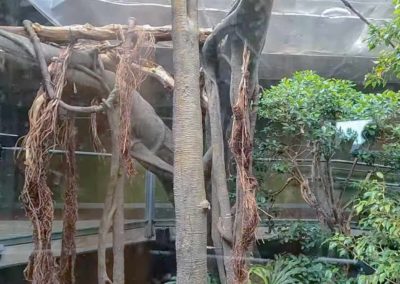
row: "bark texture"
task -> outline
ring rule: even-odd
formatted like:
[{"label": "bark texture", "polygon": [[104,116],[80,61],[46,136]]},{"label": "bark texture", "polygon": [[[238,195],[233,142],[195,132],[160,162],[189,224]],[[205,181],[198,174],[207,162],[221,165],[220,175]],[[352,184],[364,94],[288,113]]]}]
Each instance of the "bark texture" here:
[{"label": "bark texture", "polygon": [[199,56],[198,35],[197,0],[172,0],[173,18],[173,40],[174,48],[173,53],[175,81],[173,119],[174,151],[174,189],[176,220],[176,245],[177,267],[177,284],[198,283],[206,283],[207,275],[206,249],[207,241],[207,227],[206,218],[209,205],[205,195],[203,164],[202,158],[203,152],[203,142],[200,97],[199,73],[200,63]]},{"label": "bark texture", "polygon": [[[212,169],[212,192],[216,191],[218,196],[218,206],[212,209],[219,212],[218,229],[219,238],[213,231],[214,245],[218,251],[223,251],[225,258],[225,271],[219,267],[220,279],[226,279],[226,283],[242,283],[247,277],[244,267],[244,256],[254,235],[249,227],[255,227],[254,219],[245,214],[249,199],[254,195],[255,186],[252,186],[252,192],[245,197],[243,193],[249,190],[242,188],[244,178],[237,178],[236,190],[235,219],[232,223],[230,206],[226,188],[227,189],[225,172],[233,172],[231,163],[232,155],[227,142],[232,130],[232,116],[239,97],[241,83],[245,71],[246,79],[245,96],[242,100],[247,107],[241,115],[247,117],[244,137],[246,145],[239,145],[233,150],[245,152],[247,174],[251,176],[251,156],[256,116],[255,104],[258,97],[258,73],[259,57],[264,46],[273,0],[236,0],[228,14],[215,28],[204,44],[202,52],[205,77],[205,90],[208,98],[209,108],[211,141],[213,158]],[[248,61],[243,71],[243,53],[246,45],[248,49]],[[232,259],[232,244],[236,247],[241,246],[240,250],[236,249],[236,259]],[[235,272],[232,268],[232,261],[239,263]],[[237,175],[243,170],[236,168]],[[243,246],[243,235],[247,240]],[[248,234],[243,234],[244,227]],[[257,214],[253,211],[252,217]],[[243,117],[238,117],[238,122]],[[236,131],[238,136],[240,131]],[[213,212],[212,216],[217,215]]]}]

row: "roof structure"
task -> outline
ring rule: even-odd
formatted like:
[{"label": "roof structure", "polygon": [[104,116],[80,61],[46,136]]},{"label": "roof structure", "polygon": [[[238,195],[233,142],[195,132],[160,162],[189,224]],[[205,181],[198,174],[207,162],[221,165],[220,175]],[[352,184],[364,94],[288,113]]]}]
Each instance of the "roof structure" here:
[{"label": "roof structure", "polygon": [[[273,14],[268,32],[267,39],[260,68],[260,80],[278,80],[285,76],[290,76],[293,71],[311,69],[326,77],[333,77],[344,78],[358,82],[362,82],[366,72],[370,71],[375,54],[369,53],[365,40],[368,28],[358,17],[347,10],[340,0],[279,0],[274,3]],[[126,23],[128,17],[135,17],[139,24],[147,24],[157,26],[171,24],[171,11],[170,0],[29,0],[33,5],[55,25],[65,25],[89,23],[93,25],[103,25],[113,23]],[[351,4],[363,15],[371,21],[377,23],[390,19],[393,7],[391,0],[351,0]],[[214,27],[229,10],[233,0],[199,0],[199,10],[200,26],[205,27]],[[165,47],[165,56],[170,56],[169,46]]]}]

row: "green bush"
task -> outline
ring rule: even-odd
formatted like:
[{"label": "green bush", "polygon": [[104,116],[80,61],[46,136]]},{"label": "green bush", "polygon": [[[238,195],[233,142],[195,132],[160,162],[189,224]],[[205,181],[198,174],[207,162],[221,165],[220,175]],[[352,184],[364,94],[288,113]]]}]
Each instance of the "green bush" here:
[{"label": "green bush", "polygon": [[[374,270],[374,274],[370,275],[360,275],[358,283],[368,283],[372,284],[385,283],[400,283],[400,200],[398,194],[392,194],[388,193],[384,182],[375,180],[370,180],[360,183],[361,195],[356,201],[353,208],[357,218],[359,218],[358,225],[363,232],[360,236],[346,236],[341,234],[337,234],[330,239],[330,249],[338,251],[340,255],[353,257],[358,260],[362,261]],[[377,173],[377,178],[383,178],[383,174]]]},{"label": "green bush", "polygon": [[255,284],[318,284],[322,283],[327,284],[354,283],[353,279],[346,279],[346,273],[341,268],[315,260],[305,256],[293,256],[289,255],[287,256],[278,256],[275,260],[263,265],[255,265],[250,268],[250,283]]},{"label": "green bush", "polygon": [[320,224],[316,223],[312,223],[297,221],[299,222],[295,222],[287,224],[281,224],[277,225],[272,228],[271,235],[274,235],[273,240],[278,240],[281,244],[285,244],[291,242],[296,241],[300,243],[302,251],[305,253],[311,253],[315,248],[320,248],[327,238],[331,236],[331,233],[327,230],[323,229]]}]

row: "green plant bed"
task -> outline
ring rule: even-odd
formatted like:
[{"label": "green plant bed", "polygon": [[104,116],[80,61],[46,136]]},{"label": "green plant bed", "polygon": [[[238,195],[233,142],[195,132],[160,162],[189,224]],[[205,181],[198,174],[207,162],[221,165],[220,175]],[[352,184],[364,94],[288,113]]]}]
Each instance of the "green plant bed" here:
[{"label": "green plant bed", "polygon": [[301,284],[305,283],[310,284],[317,284],[322,283],[326,284],[331,283],[345,284],[349,283],[357,283],[355,279],[349,276],[350,274],[347,268],[330,264],[302,255],[298,256],[288,255],[279,255],[273,260],[264,265],[253,265],[250,270],[250,284]]}]

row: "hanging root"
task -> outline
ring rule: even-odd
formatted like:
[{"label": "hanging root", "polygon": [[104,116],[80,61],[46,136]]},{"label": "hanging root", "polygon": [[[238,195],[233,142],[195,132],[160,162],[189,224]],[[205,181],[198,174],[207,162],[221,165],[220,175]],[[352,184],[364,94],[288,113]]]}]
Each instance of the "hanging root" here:
[{"label": "hanging root", "polygon": [[[104,153],[107,151],[106,150],[101,141],[98,135],[97,118],[97,114],[96,112],[92,112],[90,116],[90,127],[93,145],[96,152]],[[95,100],[94,99],[91,103],[92,106],[97,105],[99,105],[99,103]]]},{"label": "hanging root", "polygon": [[255,232],[259,219],[255,195],[258,184],[255,178],[252,174],[252,144],[250,128],[250,115],[248,89],[248,83],[249,79],[248,68],[250,57],[250,53],[246,46],[243,55],[243,75],[240,84],[238,99],[233,109],[233,113],[234,119],[232,129],[232,134],[230,143],[230,147],[235,158],[237,166],[237,175],[239,176],[240,190],[240,202],[236,205],[241,208],[237,211],[242,212],[242,217],[238,219],[240,223],[236,225],[240,228],[239,233],[235,240],[234,247],[233,256],[235,279],[237,283],[245,283],[248,279],[248,273],[245,261],[245,255],[250,246],[253,242],[255,237]]},{"label": "hanging root", "polygon": [[78,218],[78,199],[76,173],[76,163],[75,152],[76,148],[75,131],[75,122],[73,118],[70,118],[64,123],[62,137],[62,144],[67,152],[66,157],[67,171],[66,176],[67,183],[64,198],[63,232],[60,262],[60,267],[59,276],[61,284],[75,284],[75,273],[76,247],[75,240],[76,226],[76,222]]},{"label": "hanging root", "polygon": [[[132,158],[130,154],[130,142],[132,139],[131,124],[133,101],[133,92],[139,89],[147,74],[134,66],[145,64],[152,53],[154,48],[154,38],[148,34],[142,31],[134,31],[134,20],[130,20],[127,38],[118,51],[119,58],[119,62],[116,73],[115,86],[119,99],[117,105],[108,108],[107,112],[109,124],[111,131],[112,150],[111,171],[110,183],[108,188],[104,205],[104,210],[99,230],[98,251],[98,283],[107,283],[124,284],[124,216],[123,212],[124,200],[123,196],[124,190],[124,182],[125,174],[131,176],[135,174],[135,170]],[[106,271],[106,237],[112,225],[113,227],[113,246],[114,258],[113,283],[109,278]],[[95,126],[95,122],[92,117],[92,126]]]},{"label": "hanging root", "polygon": [[26,213],[32,222],[33,228],[33,235],[34,249],[25,272],[25,278],[35,284],[50,284],[58,283],[55,260],[51,251],[51,243],[52,223],[54,218],[52,192],[47,185],[47,172],[49,161],[48,149],[54,146],[56,143],[58,116],[58,104],[64,85],[65,68],[70,53],[68,48],[61,53],[59,62],[53,62],[49,67],[49,71],[55,89],[53,90],[54,98],[50,97],[48,93],[42,88],[39,91],[29,112],[29,117],[30,129],[23,143],[26,149],[25,164],[25,182],[21,197]]},{"label": "hanging root", "polygon": [[129,153],[131,137],[131,123],[133,100],[133,92],[139,89],[142,83],[146,77],[146,73],[142,70],[134,67],[134,66],[147,64],[148,58],[153,54],[154,46],[154,39],[151,34],[140,31],[133,32],[134,24],[132,21],[129,26],[128,35],[126,40],[119,51],[120,60],[116,72],[116,84],[119,95],[120,117],[120,134],[119,139],[122,161],[128,176],[132,176],[135,172],[132,158]]}]

